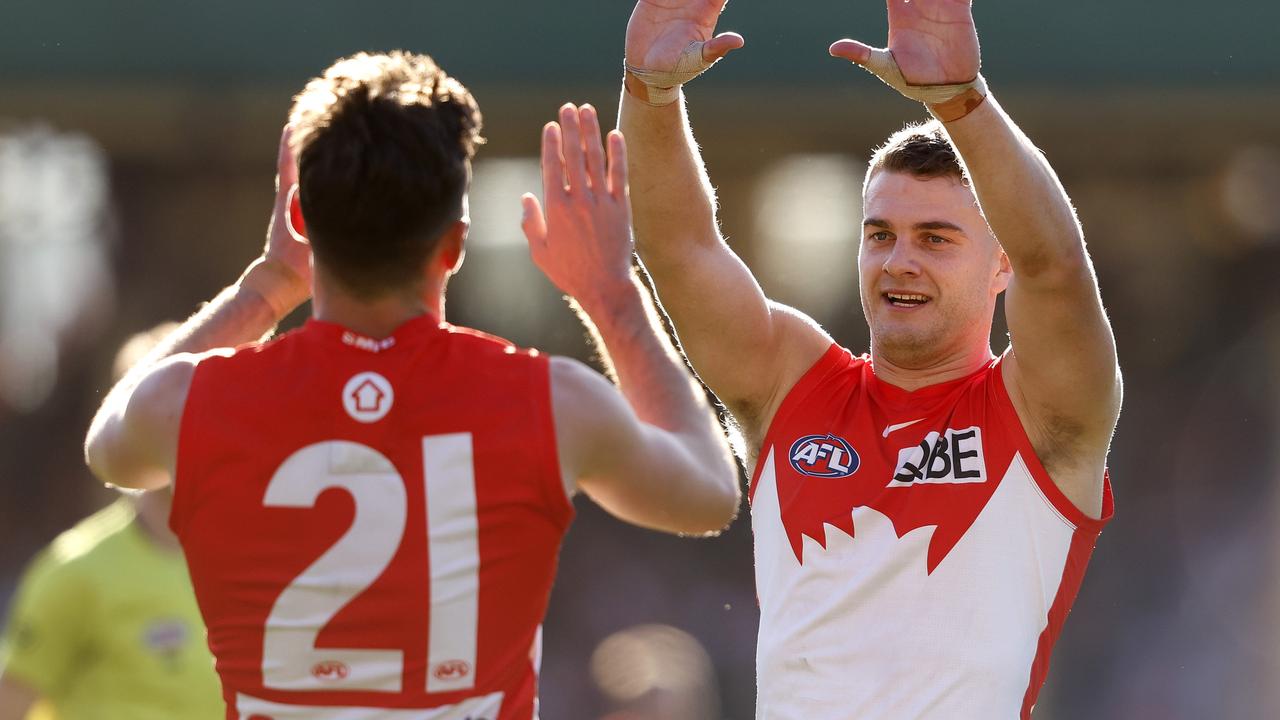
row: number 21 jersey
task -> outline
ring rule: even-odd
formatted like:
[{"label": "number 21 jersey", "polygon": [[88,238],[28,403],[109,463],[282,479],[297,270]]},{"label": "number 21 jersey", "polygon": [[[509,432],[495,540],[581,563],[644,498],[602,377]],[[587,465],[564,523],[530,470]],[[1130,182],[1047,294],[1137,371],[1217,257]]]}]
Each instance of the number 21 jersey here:
[{"label": "number 21 jersey", "polygon": [[317,319],[269,344],[244,346],[232,355],[204,359],[195,370],[182,420],[171,525],[183,544],[231,719],[259,720],[296,718],[370,720],[528,720],[535,718],[540,634],[561,541],[572,514],[559,471],[551,406],[547,357],[480,333],[439,323],[429,315],[409,321],[384,340],[365,337]]}]

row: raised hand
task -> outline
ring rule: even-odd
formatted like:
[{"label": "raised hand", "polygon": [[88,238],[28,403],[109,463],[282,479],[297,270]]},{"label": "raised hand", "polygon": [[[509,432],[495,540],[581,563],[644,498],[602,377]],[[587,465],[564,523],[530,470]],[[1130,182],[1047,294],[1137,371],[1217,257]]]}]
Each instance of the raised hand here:
[{"label": "raised hand", "polygon": [[[949,85],[967,83],[978,77],[980,67],[979,45],[972,14],[972,0],[888,0],[889,37],[888,48],[907,83],[914,85]],[[831,55],[857,63],[883,78],[883,73],[875,65],[874,48],[855,40],[841,39],[830,47]]]},{"label": "raised hand", "polygon": [[600,139],[600,126],[596,110],[588,104],[579,108],[569,103],[560,109],[559,122],[548,123],[543,130],[541,161],[546,212],[533,194],[524,194],[522,228],[528,241],[533,261],[556,286],[588,309],[631,280],[632,241],[624,139],[619,131],[609,132],[607,158]]},{"label": "raised hand", "polygon": [[717,20],[728,0],[638,0],[628,23],[625,46],[627,63],[632,66],[654,71],[672,71],[676,69],[682,55],[692,42],[703,42],[702,57],[705,62],[712,63],[745,44],[743,38],[734,32],[714,34]]},{"label": "raised hand", "polygon": [[262,259],[272,264],[279,272],[280,295],[286,303],[296,299],[295,306],[310,296],[312,274],[310,245],[305,236],[305,227],[298,200],[298,170],[291,144],[291,128],[287,125],[282,133],[278,150],[275,200]]}]

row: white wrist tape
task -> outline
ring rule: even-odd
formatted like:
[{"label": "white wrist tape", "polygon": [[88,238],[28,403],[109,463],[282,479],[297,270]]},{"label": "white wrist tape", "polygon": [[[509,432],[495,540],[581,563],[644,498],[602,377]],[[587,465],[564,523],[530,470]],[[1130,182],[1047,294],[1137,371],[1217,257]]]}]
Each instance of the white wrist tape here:
[{"label": "white wrist tape", "polygon": [[906,97],[929,105],[940,104],[956,98],[971,89],[984,97],[989,93],[984,79],[980,73],[972,81],[956,84],[924,85],[914,85],[907,82],[890,50],[882,49],[872,49],[870,58],[863,67],[891,87]]},{"label": "white wrist tape", "polygon": [[704,59],[702,49],[705,43],[701,41],[693,41],[684,50],[679,57],[673,70],[665,71],[649,70],[636,67],[624,61],[626,71],[644,85],[644,93],[632,93],[639,99],[653,106],[662,106],[677,101],[680,86],[692,80],[716,63],[720,58],[710,62]]}]

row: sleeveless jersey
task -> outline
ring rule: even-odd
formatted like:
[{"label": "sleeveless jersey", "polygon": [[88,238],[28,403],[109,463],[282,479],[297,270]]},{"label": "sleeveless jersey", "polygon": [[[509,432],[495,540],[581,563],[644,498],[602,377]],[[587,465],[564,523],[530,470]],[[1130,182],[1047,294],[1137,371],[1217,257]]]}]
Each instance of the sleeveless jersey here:
[{"label": "sleeveless jersey", "polygon": [[758,718],[765,720],[911,720],[915,719],[982,720],[1028,718],[1047,671],[1050,652],[1076,595],[1099,532],[1113,511],[1109,481],[1105,477],[1103,519],[1089,519],[1062,494],[1039,462],[1007,394],[998,358],[973,375],[910,392],[876,379],[870,360],[833,345],[788,393],[767,432],[752,480],[751,504],[761,621],[758,642]]},{"label": "sleeveless jersey", "polygon": [[194,372],[182,419],[171,525],[183,544],[230,717],[239,720],[530,720],[536,717],[540,634],[560,544],[573,512],[560,477],[551,405],[548,357],[426,316],[411,320],[386,339],[365,338],[334,324],[314,320],[273,342],[202,360]]}]

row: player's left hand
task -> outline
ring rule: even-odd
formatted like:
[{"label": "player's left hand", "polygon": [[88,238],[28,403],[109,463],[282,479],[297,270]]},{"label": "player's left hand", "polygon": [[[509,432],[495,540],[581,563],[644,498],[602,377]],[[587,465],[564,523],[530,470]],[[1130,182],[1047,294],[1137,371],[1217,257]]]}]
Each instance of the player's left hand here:
[{"label": "player's left hand", "polygon": [[[972,15],[972,0],[888,0],[889,39],[888,48],[906,80],[910,85],[945,85],[967,83],[978,77],[980,66],[979,44]],[[875,72],[868,64],[872,59],[873,48],[855,40],[843,39],[831,45],[829,51],[831,55],[854,62]]]},{"label": "player's left hand", "polygon": [[287,125],[282,133],[278,150],[275,203],[269,225],[262,261],[272,264],[277,271],[273,274],[279,277],[281,304],[295,307],[310,297],[312,276],[311,249],[305,234],[305,226],[298,199],[298,167],[290,144],[291,128]]},{"label": "player's left hand", "polygon": [[541,159],[546,212],[533,194],[524,194],[522,228],[528,241],[533,261],[557,287],[589,309],[631,280],[633,243],[630,230],[630,211],[625,144],[620,131],[609,132],[607,158],[600,139],[600,127],[596,110],[588,104],[580,108],[568,103],[560,109],[559,122],[548,123],[543,130]]}]

